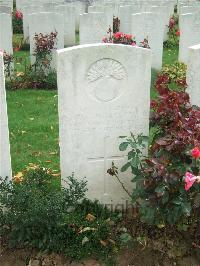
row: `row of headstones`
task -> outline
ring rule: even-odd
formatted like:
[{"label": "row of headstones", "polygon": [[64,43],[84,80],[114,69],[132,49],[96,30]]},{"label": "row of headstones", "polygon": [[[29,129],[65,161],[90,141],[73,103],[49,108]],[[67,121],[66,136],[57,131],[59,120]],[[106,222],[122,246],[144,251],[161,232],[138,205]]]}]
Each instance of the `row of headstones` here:
[{"label": "row of headstones", "polygon": [[[54,2],[40,4],[40,0],[37,0],[38,5],[31,6],[31,5],[21,7],[24,15],[24,30],[25,38],[30,37],[30,51],[33,55],[34,45],[34,39],[35,33],[48,33],[56,30],[58,33],[58,37],[57,48],[60,49],[64,47],[64,43],[67,45],[73,45],[75,42],[75,7],[68,3],[61,5]],[[160,69],[162,65],[163,38],[165,23],[167,24],[167,16],[163,22],[162,19],[162,15],[158,13],[142,13],[134,16],[132,20],[132,25],[134,25],[134,33],[137,37],[137,42],[142,41],[145,37],[149,36],[149,40],[153,53],[153,68]],[[107,3],[108,12],[85,13],[80,16],[80,44],[98,43],[101,42],[113,20],[113,15],[115,15],[115,7],[116,3]],[[12,43],[11,16],[4,13],[0,14],[1,20],[5,27],[1,29],[3,38],[2,39],[3,45],[0,40],[1,49],[6,50],[7,53],[12,54]],[[126,14],[129,10],[124,5],[124,9],[118,5],[120,11],[121,9],[121,14],[125,22],[126,18]],[[143,1],[146,8],[151,6],[147,0]],[[158,12],[162,6],[157,6],[158,10]],[[169,20],[170,12],[171,11],[167,12]],[[159,3],[162,1],[154,1],[154,3]],[[42,11],[55,11],[53,12],[40,12]],[[34,62],[34,58],[32,55],[32,63]],[[77,2],[73,2],[73,4],[77,5]]]},{"label": "row of headstones", "polygon": [[[123,45],[93,44],[68,48],[58,51],[58,67],[57,71],[58,79],[60,157],[62,182],[65,187],[65,178],[74,172],[77,178],[86,177],[88,182],[88,192],[87,196],[92,199],[95,198],[106,204],[111,204],[126,203],[127,197],[120,185],[118,184],[117,179],[108,175],[107,169],[111,168],[113,161],[119,170],[126,160],[125,154],[118,150],[119,136],[126,136],[131,132],[136,135],[142,133],[147,136],[149,132],[150,93],[151,71],[151,50]],[[0,59],[0,174],[3,178],[7,176],[11,178],[12,174],[10,155],[8,125],[4,77],[3,68],[3,58],[1,54]],[[188,76],[189,90],[193,103],[200,106],[200,92],[199,88],[200,82],[200,45],[190,48],[190,62],[188,66]],[[122,175],[120,174],[121,180],[128,189],[132,190],[133,185],[131,184],[129,174]]]},{"label": "row of headstones", "polygon": [[[156,69],[160,69],[162,65],[163,39],[163,34],[165,23],[163,17],[168,18],[160,13],[148,12],[138,13],[131,16],[131,25],[126,22],[125,18],[132,13],[130,6],[121,6],[119,9],[122,17],[124,17],[121,22],[122,24],[122,29],[131,26],[130,34],[131,32],[136,38],[137,43],[141,41],[148,36],[153,55],[152,67]],[[74,7],[66,5],[56,6],[52,4],[51,6],[56,8],[56,9],[63,14],[58,14],[53,12],[47,13],[38,13],[29,15],[29,30],[31,38],[30,37],[31,54],[33,53],[34,47],[34,39],[35,33],[48,33],[56,30],[58,33],[58,39],[57,48],[59,49],[64,48],[64,42],[73,45],[75,41],[74,18]],[[193,8],[195,3],[196,12],[190,13],[180,15],[180,30],[181,34],[180,39],[179,56],[179,60],[187,64],[188,54],[188,47],[200,43],[200,9],[198,10],[200,3],[199,1],[190,2],[189,8]],[[106,13],[97,12],[80,15],[81,20],[80,27],[80,44],[96,43],[101,41],[105,34],[112,19],[113,18]],[[0,8],[0,49],[5,50],[8,54],[13,54],[12,41],[12,19],[10,14],[2,13]],[[163,10],[163,6],[151,7],[153,8]],[[99,6],[92,6],[88,11],[92,10]],[[34,58],[32,55],[32,62],[34,62]],[[171,13],[165,12],[169,15]],[[69,23],[70,20],[73,23]]]}]

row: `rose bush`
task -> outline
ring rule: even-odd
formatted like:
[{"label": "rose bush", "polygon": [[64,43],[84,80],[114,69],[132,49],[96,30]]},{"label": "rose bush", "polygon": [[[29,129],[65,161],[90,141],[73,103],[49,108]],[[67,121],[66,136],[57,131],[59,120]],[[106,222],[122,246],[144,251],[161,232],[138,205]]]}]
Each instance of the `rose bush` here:
[{"label": "rose bush", "polygon": [[23,15],[21,11],[19,10],[15,10],[13,13],[12,17],[13,29],[13,33],[16,34],[23,34]]},{"label": "rose bush", "polygon": [[[112,34],[112,31],[110,27],[108,31],[109,36],[102,39],[104,40],[101,40],[105,43],[123,44],[126,45],[136,46],[137,44],[134,36],[130,34],[126,34],[121,32],[117,32]],[[149,43],[148,42],[148,38],[146,38],[140,42],[139,46],[145,48],[150,49]]]},{"label": "rose bush", "polygon": [[[194,203],[195,199],[200,192],[199,176],[200,174],[199,160],[200,136],[200,108],[195,107],[190,104],[189,96],[185,91],[185,82],[180,82],[179,75],[172,75],[161,72],[156,81],[155,85],[158,95],[157,99],[151,102],[151,117],[150,121],[151,131],[151,141],[149,144],[149,154],[146,158],[142,152],[145,146],[145,138],[141,136],[136,137],[132,135],[124,140],[120,147],[120,151],[128,150],[128,161],[121,169],[123,172],[130,168],[133,174],[133,182],[137,185],[131,196],[133,202],[139,209],[139,214],[142,221],[152,225],[156,225],[159,227],[164,227],[168,225],[175,225],[179,228],[186,228],[190,217],[192,217]],[[173,81],[176,85],[176,89],[171,89],[170,86]]]}]

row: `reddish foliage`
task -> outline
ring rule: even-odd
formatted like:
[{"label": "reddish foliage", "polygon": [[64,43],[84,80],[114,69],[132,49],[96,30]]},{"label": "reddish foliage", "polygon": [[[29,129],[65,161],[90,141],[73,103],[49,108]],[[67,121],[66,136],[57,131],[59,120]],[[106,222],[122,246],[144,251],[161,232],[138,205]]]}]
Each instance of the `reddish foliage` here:
[{"label": "reddish foliage", "polygon": [[[162,131],[162,142],[159,138],[153,146],[152,151],[157,150],[161,148],[165,150],[174,154],[180,154],[178,155],[184,154],[188,147],[200,146],[200,109],[196,107],[191,106],[189,100],[189,96],[184,90],[180,91],[176,91],[170,90],[168,86],[170,82],[169,76],[165,75],[159,75],[155,85],[157,90],[159,94],[157,101],[152,101],[151,106],[154,112],[152,114],[152,120],[153,124],[158,124]],[[186,83],[184,80],[182,83],[178,82],[184,89]]]}]

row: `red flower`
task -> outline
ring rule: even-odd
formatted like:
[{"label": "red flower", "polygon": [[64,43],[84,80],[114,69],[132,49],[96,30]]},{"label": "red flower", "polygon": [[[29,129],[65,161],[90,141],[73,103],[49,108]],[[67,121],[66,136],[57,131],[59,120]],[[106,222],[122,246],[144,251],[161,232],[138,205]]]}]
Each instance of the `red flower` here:
[{"label": "red flower", "polygon": [[176,36],[180,37],[178,36],[180,36],[180,31],[178,29],[176,32]]},{"label": "red flower", "polygon": [[200,151],[198,147],[194,147],[196,148],[192,149],[191,153],[194,158],[196,159],[200,158]]},{"label": "red flower", "polygon": [[119,39],[123,37],[123,33],[119,32],[118,32],[114,34],[114,37],[117,39]]},{"label": "red flower", "polygon": [[174,18],[170,18],[169,24],[169,28],[172,29],[173,29],[174,25],[175,27],[175,22]]},{"label": "red flower", "polygon": [[23,15],[21,11],[17,10],[15,14],[15,17],[18,19],[22,19],[23,17]]},{"label": "red flower", "polygon": [[132,39],[132,35],[130,34],[126,34],[126,38],[128,39]]}]

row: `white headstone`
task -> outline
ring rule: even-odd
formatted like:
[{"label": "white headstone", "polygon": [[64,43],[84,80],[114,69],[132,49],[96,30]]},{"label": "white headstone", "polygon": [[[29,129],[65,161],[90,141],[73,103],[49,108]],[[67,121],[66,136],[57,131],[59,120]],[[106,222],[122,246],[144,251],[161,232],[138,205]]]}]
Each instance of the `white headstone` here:
[{"label": "white headstone", "polygon": [[181,5],[179,14],[183,14],[192,13],[199,12],[200,10],[200,3],[199,1],[199,6],[182,6]]},{"label": "white headstone", "polygon": [[77,33],[79,31],[80,23],[80,14],[82,14],[86,12],[86,2],[80,1],[75,1],[70,4],[75,8],[76,18],[76,29]]},{"label": "white headstone", "polygon": [[163,23],[161,23],[160,17],[162,14],[150,12],[146,12],[142,13],[132,14],[132,29],[131,33],[136,39],[137,44],[138,44],[145,39],[143,38],[148,38],[150,49],[151,47],[152,53],[152,68],[159,70],[161,69],[162,65],[163,48],[164,30]]},{"label": "white headstone", "polygon": [[41,6],[33,6],[29,5],[27,6],[23,6],[22,10],[23,16],[23,28],[24,40],[26,40],[26,42],[29,42],[29,23],[28,18],[29,20],[29,15],[33,13],[37,13],[42,12],[43,7]]},{"label": "white headstone", "polygon": [[113,17],[114,15],[112,7],[104,5],[100,5],[102,6],[89,6],[88,9],[88,13],[95,13],[93,12],[97,13],[95,12],[105,13],[109,21],[109,26],[110,24],[111,29],[113,29]]},{"label": "white headstone", "polygon": [[187,49],[191,46],[196,45],[200,43],[200,12],[191,14],[193,13],[184,14],[179,16],[180,33],[179,52],[179,61],[183,62],[187,64],[188,62],[189,49]]},{"label": "white headstone", "polygon": [[[35,39],[34,41],[35,34],[37,34],[41,33],[47,35],[45,34],[49,34],[52,32],[57,32],[57,42],[55,45],[55,49],[60,49],[64,48],[64,19],[62,14],[56,13],[45,12],[41,12],[41,13],[30,14],[29,17],[29,27],[30,45],[30,49],[31,59],[32,65],[35,61],[33,54],[35,46]],[[52,64],[52,68],[56,68],[56,55],[55,53],[53,59]]]},{"label": "white headstone", "polygon": [[[89,191],[87,196],[91,199],[97,199],[106,204],[112,204],[125,203],[127,196],[115,178],[108,175],[107,171],[112,165],[112,161],[120,169],[127,159],[123,153],[119,151],[118,145],[120,141],[119,136],[129,135],[131,133],[148,135],[149,131],[150,86],[151,74],[151,51],[147,49],[123,45],[109,44],[95,44],[91,45],[83,45],[58,51],[58,71],[59,116],[60,138],[62,183],[65,187],[64,179],[74,172],[77,178],[87,177]],[[121,176],[123,184],[131,191],[133,186],[126,174]]]},{"label": "white headstone", "polygon": [[6,95],[5,86],[4,69],[3,56],[1,52],[0,54],[0,177],[4,178],[7,177],[11,178],[12,176],[11,164],[10,151],[9,137],[8,122],[7,112]]},{"label": "white headstone", "polygon": [[4,13],[0,13],[0,49],[3,50],[8,54],[13,54],[12,39],[12,34],[13,36],[12,29],[12,18],[11,14]]},{"label": "white headstone", "polygon": [[200,44],[188,48],[190,49],[189,50],[189,57],[187,69],[187,82],[188,86],[187,91],[189,93],[191,100],[191,102],[192,104],[200,107]]},{"label": "white headstone", "polygon": [[95,12],[97,13],[87,13],[80,15],[80,29],[79,34],[80,40],[80,44],[84,44],[101,43],[103,38],[107,36],[107,32],[109,28],[110,24],[110,20],[106,13]]},{"label": "white headstone", "polygon": [[168,27],[171,16],[170,9],[168,6],[153,6],[150,8],[150,12],[152,12],[159,13],[160,15],[160,23],[163,23],[164,31],[164,41],[166,41],[168,39],[168,35],[169,27]]},{"label": "white headstone", "polygon": [[75,10],[74,6],[64,5],[60,5],[56,7],[56,12],[59,13],[63,14],[64,20],[64,44],[68,46],[74,45],[75,43]]},{"label": "white headstone", "polygon": [[4,13],[11,14],[12,12],[12,11],[11,7],[0,5],[0,13]]},{"label": "white headstone", "polygon": [[10,7],[12,11],[13,9],[13,0],[0,0],[0,5]]},{"label": "white headstone", "polygon": [[131,33],[131,26],[132,14],[140,12],[140,7],[135,5],[127,5],[125,6],[120,6],[119,9],[120,28],[120,31],[124,33],[129,34]]}]

